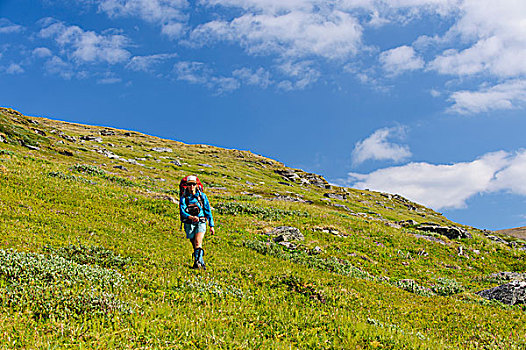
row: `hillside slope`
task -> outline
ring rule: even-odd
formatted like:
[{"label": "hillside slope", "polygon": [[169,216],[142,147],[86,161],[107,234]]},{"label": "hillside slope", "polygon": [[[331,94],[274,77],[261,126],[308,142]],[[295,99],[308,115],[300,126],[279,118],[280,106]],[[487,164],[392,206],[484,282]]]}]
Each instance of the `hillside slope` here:
[{"label": "hillside slope", "polygon": [[[189,145],[133,132],[25,116],[16,111],[2,107],[0,116],[0,291],[1,300],[0,339],[3,348],[137,348],[320,349],[427,348],[520,349],[526,347],[526,317],[524,304],[510,306],[481,298],[476,292],[502,284],[509,275],[498,272],[526,272],[525,241],[507,239],[450,221],[439,213],[396,195],[331,186],[320,176],[289,168],[276,161],[245,151],[230,150],[204,145]],[[178,181],[187,174],[198,174],[214,208],[217,234],[205,237],[207,271],[191,271],[191,247],[180,228],[176,202]],[[277,226],[297,227],[306,239],[276,243],[270,232]]]},{"label": "hillside slope", "polygon": [[498,233],[511,236],[522,239],[526,239],[526,227],[520,227],[516,228],[506,229],[495,231]]}]

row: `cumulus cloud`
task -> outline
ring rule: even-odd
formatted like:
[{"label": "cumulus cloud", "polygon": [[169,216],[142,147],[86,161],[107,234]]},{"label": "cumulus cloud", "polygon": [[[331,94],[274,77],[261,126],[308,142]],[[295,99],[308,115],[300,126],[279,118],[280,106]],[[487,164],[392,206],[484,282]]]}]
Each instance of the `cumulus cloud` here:
[{"label": "cumulus cloud", "polygon": [[401,127],[385,128],[377,130],[367,138],[356,143],[355,147],[352,154],[353,165],[357,165],[362,163],[367,160],[391,160],[397,162],[405,160],[412,155],[408,146],[395,144],[388,141],[390,139],[402,139],[406,132],[405,128],[400,126]]},{"label": "cumulus cloud", "polygon": [[466,206],[466,201],[475,195],[500,191],[505,191],[521,195],[526,195],[526,186],[524,182],[524,176],[526,176],[526,150],[521,150],[513,154],[503,151],[488,153],[471,162],[464,162],[448,165],[444,164],[412,163],[401,166],[380,169],[368,174],[349,173],[350,178],[348,182],[357,188],[363,189],[367,188],[379,191],[400,194],[407,198],[438,210],[444,208],[462,208]]},{"label": "cumulus cloud", "polygon": [[119,34],[114,34],[110,32],[99,34],[92,31],[86,31],[77,26],[69,26],[61,22],[57,22],[49,18],[47,21],[43,21],[45,26],[39,33],[42,38],[47,38],[54,39],[61,49],[63,49],[72,60],[77,63],[100,62],[105,62],[111,64],[121,63],[128,60],[131,54],[124,48],[130,45],[130,41],[126,36]]},{"label": "cumulus cloud", "polygon": [[445,51],[430,64],[430,68],[444,74],[463,75],[471,75],[484,73],[503,78],[515,77],[526,73],[526,28],[524,24],[526,20],[526,2],[519,0],[493,1],[488,0],[464,0],[461,6],[461,17],[445,36],[453,43],[460,39],[469,46],[464,49],[451,48]]},{"label": "cumulus cloud", "polygon": [[140,56],[134,56],[126,66],[126,68],[136,71],[151,72],[153,67],[167,60],[177,57],[177,54],[154,54],[156,55]]},{"label": "cumulus cloud", "polygon": [[24,73],[24,70],[20,65],[15,63],[11,63],[5,70],[6,73],[14,75],[15,74],[19,74]]},{"label": "cumulus cloud", "polygon": [[261,67],[254,71],[247,67],[239,69],[233,71],[232,75],[240,81],[247,85],[257,86],[263,88],[267,88],[272,82],[270,77],[270,73]]},{"label": "cumulus cloud", "polygon": [[35,48],[32,53],[33,55],[39,58],[44,58],[53,56],[52,55],[52,51],[45,47],[37,47],[39,48]]},{"label": "cumulus cloud", "polygon": [[499,110],[516,108],[526,103],[526,80],[512,80],[504,83],[489,87],[483,87],[477,91],[468,91],[466,90],[454,92],[449,99],[455,103],[450,107],[450,111],[462,114],[471,114]]},{"label": "cumulus cloud", "polygon": [[14,24],[12,22],[5,18],[0,18],[0,34],[5,34],[21,32],[24,28],[20,25]]},{"label": "cumulus cloud", "polygon": [[96,0],[99,4],[99,10],[106,13],[111,17],[137,17],[147,22],[160,25],[162,33],[171,38],[179,38],[185,31],[185,26],[188,16],[185,11],[190,5],[184,0]]},{"label": "cumulus cloud", "polygon": [[205,64],[201,62],[189,61],[182,61],[175,64],[173,70],[177,80],[186,81],[193,84],[203,85],[210,89],[215,91],[216,94],[224,94],[238,89],[241,85],[238,79],[231,77],[227,77],[215,75],[212,69],[211,69]]},{"label": "cumulus cloud", "polygon": [[421,69],[424,67],[425,62],[421,57],[417,56],[413,48],[409,46],[401,46],[381,53],[379,59],[383,66],[383,69],[393,75],[397,75],[402,73],[406,71],[411,71]]},{"label": "cumulus cloud", "polygon": [[[270,6],[264,2],[252,2],[251,5],[255,7],[240,16],[230,20],[215,20],[199,26],[191,32],[191,42],[205,44],[212,42],[226,40],[238,43],[250,54],[261,55],[277,55],[284,58],[292,58],[319,57],[327,59],[342,59],[357,53],[361,45],[362,33],[362,28],[357,19],[348,13],[334,9],[322,4],[323,10],[316,11],[313,4],[306,1],[302,7],[294,3],[282,2],[286,9],[281,6]],[[221,3],[223,7],[229,3]]]}]

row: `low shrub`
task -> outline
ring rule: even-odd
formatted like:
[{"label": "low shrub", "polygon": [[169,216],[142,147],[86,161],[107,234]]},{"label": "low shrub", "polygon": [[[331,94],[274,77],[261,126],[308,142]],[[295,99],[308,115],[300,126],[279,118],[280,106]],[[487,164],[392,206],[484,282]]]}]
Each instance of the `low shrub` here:
[{"label": "low shrub", "polygon": [[133,262],[131,257],[124,257],[118,254],[116,254],[111,250],[106,249],[102,247],[81,245],[69,245],[67,246],[58,248],[48,247],[50,246],[44,248],[45,251],[55,255],[60,256],[71,261],[73,261],[79,264],[93,264],[108,268],[112,268],[114,267],[122,269]]},{"label": "low shrub", "polygon": [[431,288],[432,291],[438,295],[447,296],[460,293],[465,291],[464,287],[454,279],[442,278],[438,278],[435,283]]},{"label": "low shrub", "polygon": [[105,174],[104,170],[92,165],[79,164],[75,164],[71,169],[76,172],[83,173],[90,175],[97,175],[101,176],[105,175]]},{"label": "low shrub", "polygon": [[285,210],[277,208],[265,208],[243,203],[227,202],[229,203],[222,203],[216,208],[220,214],[231,215],[254,215],[260,217],[264,219],[273,220],[277,220],[281,219],[285,216],[306,217],[310,217],[309,213],[301,211],[289,210]]}]

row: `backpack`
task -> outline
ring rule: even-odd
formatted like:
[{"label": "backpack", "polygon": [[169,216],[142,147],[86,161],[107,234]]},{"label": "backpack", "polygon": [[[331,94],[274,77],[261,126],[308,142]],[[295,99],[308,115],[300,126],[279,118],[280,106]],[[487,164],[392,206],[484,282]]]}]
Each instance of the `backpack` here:
[{"label": "backpack", "polygon": [[[188,201],[189,189],[188,190],[187,176],[180,180],[179,189],[179,201],[183,200]],[[203,186],[199,179],[198,179],[196,175],[197,190],[198,196],[198,202],[204,210],[204,201],[202,197],[204,190]],[[180,208],[180,215],[181,227],[185,220],[183,214]],[[188,209],[192,211],[192,205],[188,205],[188,202],[186,202]],[[195,214],[188,211],[189,214],[196,216],[200,213],[196,212]],[[197,206],[194,207],[198,210]]]}]

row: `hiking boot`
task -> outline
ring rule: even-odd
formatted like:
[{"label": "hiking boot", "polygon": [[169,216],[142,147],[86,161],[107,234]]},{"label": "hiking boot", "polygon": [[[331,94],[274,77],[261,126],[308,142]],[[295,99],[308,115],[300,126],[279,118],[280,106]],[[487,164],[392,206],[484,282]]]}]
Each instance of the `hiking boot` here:
[{"label": "hiking boot", "polygon": [[197,248],[195,251],[195,260],[197,263],[200,269],[206,269],[206,266],[203,258],[204,254],[204,250],[201,248]]}]

